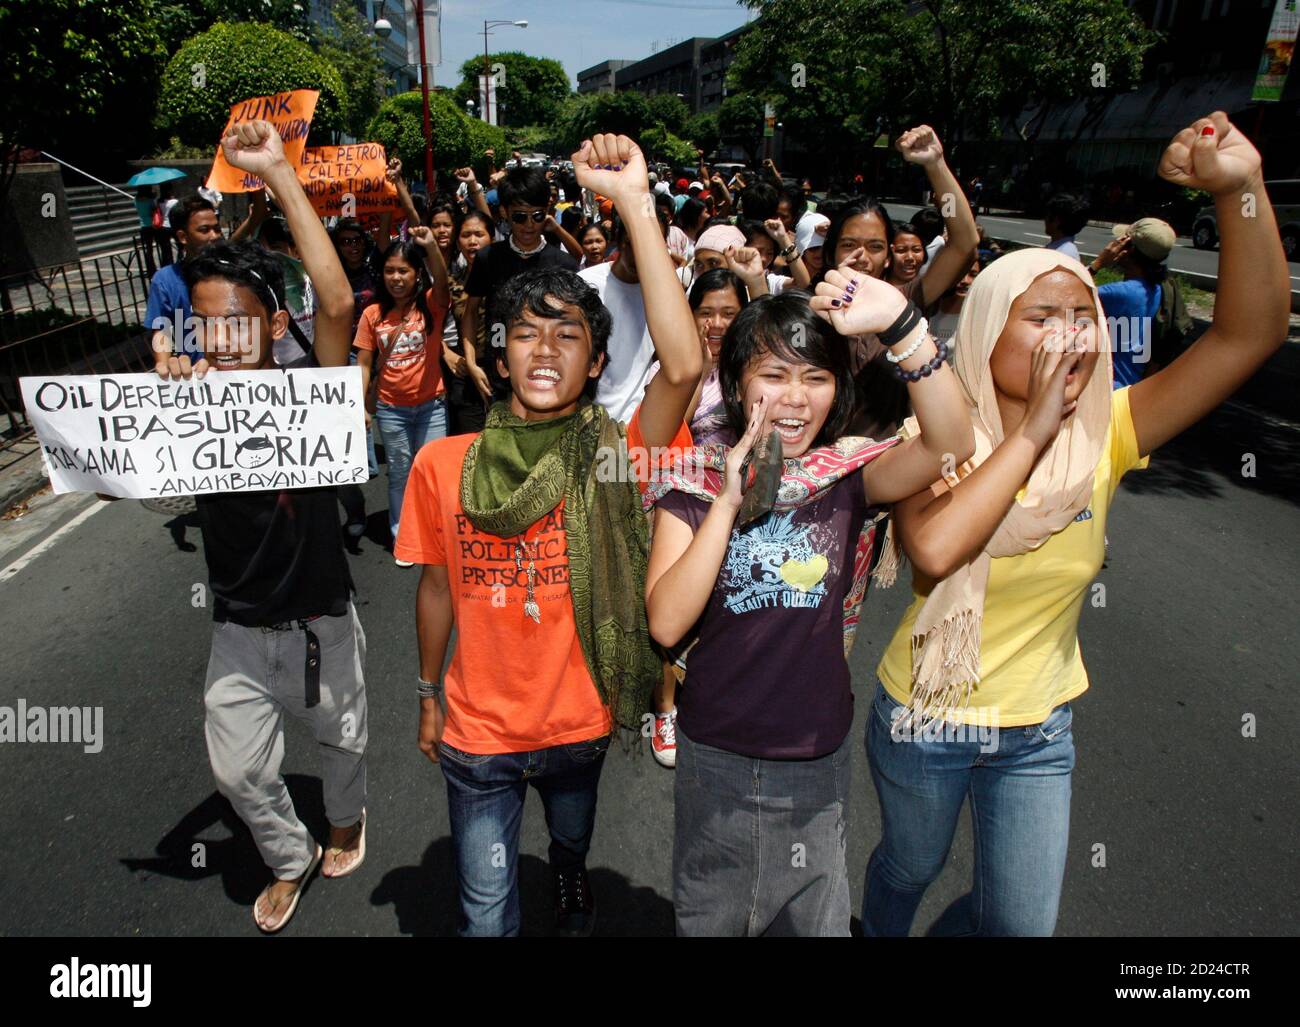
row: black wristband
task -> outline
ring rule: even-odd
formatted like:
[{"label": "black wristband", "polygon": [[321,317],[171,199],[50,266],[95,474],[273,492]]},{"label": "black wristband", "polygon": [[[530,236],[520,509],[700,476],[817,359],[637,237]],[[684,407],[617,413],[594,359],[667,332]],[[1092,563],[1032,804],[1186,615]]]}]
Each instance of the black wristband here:
[{"label": "black wristband", "polygon": [[909,301],[894,323],[877,336],[882,345],[888,348],[894,346],[909,334],[912,330],[922,319],[922,314],[919,308],[913,303]]}]

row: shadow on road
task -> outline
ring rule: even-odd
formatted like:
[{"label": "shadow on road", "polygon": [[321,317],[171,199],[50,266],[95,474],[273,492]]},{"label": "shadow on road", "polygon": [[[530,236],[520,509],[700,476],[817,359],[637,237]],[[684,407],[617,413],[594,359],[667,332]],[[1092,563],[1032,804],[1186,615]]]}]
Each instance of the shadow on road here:
[{"label": "shadow on road", "polygon": [[1300,505],[1300,429],[1270,417],[1253,408],[1234,404],[1222,406],[1156,452],[1147,470],[1133,473],[1124,478],[1125,489],[1141,494],[1183,494],[1200,498],[1216,498],[1222,494],[1224,484],[1218,474],[1247,489],[1269,495]]},{"label": "shadow on road", "polygon": [[[419,866],[398,867],[387,872],[370,897],[374,906],[394,905],[400,934],[414,936],[447,936],[456,934],[458,903],[454,858],[450,837],[442,837],[429,846]],[[633,887],[626,877],[605,867],[591,867],[589,877],[597,902],[597,923],[594,936],[653,936],[670,937],[674,935],[673,904],[648,887]],[[518,866],[522,936],[553,936],[554,932],[553,884],[548,862],[535,856],[521,854]]]},{"label": "shadow on road", "polygon": [[[225,798],[214,791],[175,825],[155,846],[156,857],[147,858],[124,857],[119,862],[133,872],[147,872],[186,881],[197,881],[219,874],[227,897],[238,905],[251,906],[267,883],[268,873],[248,830]],[[322,781],[318,778],[301,775],[286,775],[285,780],[296,811],[314,837],[323,838],[329,833],[324,810]],[[229,832],[230,837],[214,839],[203,835],[219,824]],[[202,865],[195,867],[196,845],[202,845]]]}]

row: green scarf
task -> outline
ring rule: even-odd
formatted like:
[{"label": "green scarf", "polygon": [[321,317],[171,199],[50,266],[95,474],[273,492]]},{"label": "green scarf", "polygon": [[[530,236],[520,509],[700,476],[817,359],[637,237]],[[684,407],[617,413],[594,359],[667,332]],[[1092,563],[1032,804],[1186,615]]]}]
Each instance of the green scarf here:
[{"label": "green scarf", "polygon": [[[477,529],[502,538],[519,536],[563,502],[571,598],[582,652],[599,696],[619,727],[639,732],[643,715],[649,711],[651,691],[662,675],[662,659],[651,646],[644,600],[648,547],[647,523],[636,481],[600,481],[597,469],[610,463],[599,454],[622,453],[626,444],[622,427],[599,405],[585,403],[571,416],[542,421],[526,421],[514,415],[506,402],[498,402],[488,412],[485,429],[469,447],[463,464],[460,499],[465,514]],[[627,468],[625,455],[617,464]]]}]

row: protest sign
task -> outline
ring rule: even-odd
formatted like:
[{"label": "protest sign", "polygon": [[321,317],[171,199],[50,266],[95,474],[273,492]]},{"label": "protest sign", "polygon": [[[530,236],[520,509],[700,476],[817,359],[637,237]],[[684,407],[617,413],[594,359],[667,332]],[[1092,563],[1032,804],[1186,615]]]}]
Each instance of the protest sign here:
[{"label": "protest sign", "polygon": [[[232,105],[228,121],[222,134],[223,138],[230,133],[234,126],[246,121],[265,120],[273,125],[283,140],[285,155],[291,166],[297,167],[301,159],[319,95],[317,90],[299,89],[262,97],[251,98]],[[207,187],[225,193],[260,191],[263,186],[261,179],[231,166],[226,160],[218,142],[217,152],[207,182]]]},{"label": "protest sign", "polygon": [[1276,0],[1263,54],[1261,58],[1251,100],[1274,102],[1280,101],[1292,59],[1300,23],[1297,0]]},{"label": "protest sign", "polygon": [[298,177],[316,213],[322,216],[338,216],[353,218],[360,213],[380,212],[399,209],[397,189],[386,177],[387,159],[383,146],[377,143],[358,143],[347,145],[310,147],[305,150],[298,168]]},{"label": "protest sign", "polygon": [[130,499],[223,492],[291,489],[364,482],[369,478],[360,368],[351,367],[209,372],[202,380],[164,380],[152,373],[104,375],[36,376],[19,379],[27,413],[36,431],[54,492],[93,491]]}]

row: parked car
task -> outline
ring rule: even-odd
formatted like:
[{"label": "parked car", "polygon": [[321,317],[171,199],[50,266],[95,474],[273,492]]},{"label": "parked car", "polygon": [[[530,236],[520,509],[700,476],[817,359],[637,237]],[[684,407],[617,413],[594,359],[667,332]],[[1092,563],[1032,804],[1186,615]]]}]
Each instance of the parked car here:
[{"label": "parked car", "polygon": [[[1285,253],[1288,261],[1300,261],[1300,178],[1266,181],[1265,186],[1274,208]],[[1198,211],[1193,222],[1192,233],[1193,245],[1199,249],[1211,249],[1217,246],[1219,239],[1215,208],[1208,205]]]}]

